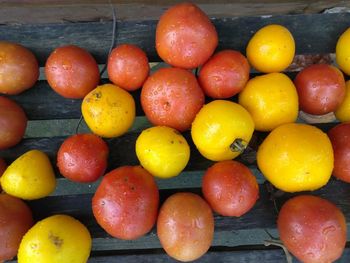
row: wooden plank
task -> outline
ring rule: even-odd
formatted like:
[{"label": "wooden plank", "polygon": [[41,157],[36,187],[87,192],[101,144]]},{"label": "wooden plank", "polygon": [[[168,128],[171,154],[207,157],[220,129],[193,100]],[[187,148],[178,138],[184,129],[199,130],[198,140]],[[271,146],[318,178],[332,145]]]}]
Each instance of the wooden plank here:
[{"label": "wooden plank", "polygon": [[[43,137],[41,138],[29,138],[23,139],[21,143],[9,149],[0,151],[0,157],[4,158],[9,163],[14,160],[22,154],[32,149],[37,149],[45,152],[51,160],[53,164],[56,163],[56,155],[59,148],[63,141],[67,137]],[[138,165],[139,163],[135,151],[135,145],[137,137],[141,133],[137,132],[135,133],[128,133],[120,137],[106,140],[108,144],[110,151],[108,163],[109,163],[109,170],[123,165]],[[214,163],[202,157],[194,145],[189,131],[182,133],[191,147],[191,157],[185,171],[196,171],[205,169]],[[259,138],[257,133],[256,133],[250,143],[251,147],[244,152],[245,153],[236,159],[241,161],[248,165],[255,163],[255,151],[257,146],[264,134],[261,134]]]},{"label": "wooden plank", "polygon": [[[245,53],[245,48],[253,33],[266,24],[276,23],[284,25],[290,29],[293,34],[297,44],[297,54],[315,54],[330,53],[334,52],[336,42],[339,36],[349,25],[350,13],[340,13],[338,14],[314,14],[282,16],[246,17],[216,18],[212,20],[217,29],[220,40],[218,50],[229,48],[238,50]],[[4,25],[0,26],[0,34],[3,40],[18,42],[33,50],[37,56],[41,65],[44,65],[46,59],[55,46],[56,47],[66,44],[76,44],[90,51],[101,64],[105,63],[108,49],[109,49],[112,26],[112,22],[100,22],[82,23],[37,25]],[[157,20],[145,20],[143,21],[118,21],[118,38],[117,43],[131,43],[136,44],[143,48],[151,61],[159,61],[154,45],[154,37]]]},{"label": "wooden plank", "polygon": [[[98,226],[92,214],[91,207],[91,202],[92,194],[54,196],[28,202],[33,211],[35,219],[38,220],[53,214],[62,213],[73,216],[82,221],[88,228],[92,234],[93,238],[93,251],[110,250],[139,249],[161,248],[157,237],[155,228],[149,233],[140,239],[133,241],[125,241],[110,237],[103,229]],[[270,198],[270,194],[265,187],[265,185],[260,185],[260,198],[252,210],[246,214],[239,218],[223,217],[215,215],[215,230],[213,246],[220,246],[231,247],[245,245],[254,245],[263,244],[265,239],[269,239],[265,229],[274,236],[278,236],[276,229],[276,217],[277,213]],[[333,202],[344,212],[349,228],[350,222],[350,184],[346,184],[340,181],[332,180],[326,186],[319,190],[312,192],[312,194],[320,196]],[[181,189],[174,189],[170,190],[160,190],[161,203],[169,196],[176,192],[185,191]],[[184,190],[200,194],[200,189],[196,188]],[[285,201],[285,197],[277,198],[279,205]],[[350,233],[348,232],[348,241],[350,238]]]},{"label": "wooden plank", "polygon": [[[109,5],[109,1],[95,1],[91,0],[71,1],[72,0],[56,1],[47,0],[39,1],[21,1],[1,0],[0,19],[0,23],[6,24],[13,23],[60,23],[70,21],[102,21],[111,19],[111,9]],[[246,16],[312,13],[318,13],[335,7],[350,8],[350,2],[341,0],[326,1],[322,0],[315,1],[295,0],[252,0],[248,1],[240,0],[233,1],[223,0],[213,2],[206,0],[193,0],[197,5],[211,17]],[[172,0],[159,1],[145,0],[134,0],[130,1],[122,0],[111,0],[117,10],[119,19],[123,20],[148,19],[158,19],[165,9],[179,1]]]}]

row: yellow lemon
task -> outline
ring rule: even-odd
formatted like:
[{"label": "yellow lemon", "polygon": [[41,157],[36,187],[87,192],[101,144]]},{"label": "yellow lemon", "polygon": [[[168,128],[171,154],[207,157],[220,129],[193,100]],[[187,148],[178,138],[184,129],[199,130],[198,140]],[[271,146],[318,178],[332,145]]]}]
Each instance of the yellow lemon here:
[{"label": "yellow lemon", "polygon": [[5,170],[4,174],[0,177],[1,185],[4,191],[9,194],[16,197],[29,200],[41,198],[47,196],[54,191],[56,184],[55,175],[51,164],[46,154],[38,150],[31,150],[22,155],[18,158]]},{"label": "yellow lemon", "polygon": [[24,236],[20,244],[18,252],[18,263],[60,263],[64,262],[75,263],[83,263],[87,262],[91,249],[91,237],[87,228],[80,222],[72,217],[65,215],[55,215],[44,219],[35,224]]},{"label": "yellow lemon", "polygon": [[83,118],[92,132],[102,137],[111,138],[120,136],[127,132],[134,122],[135,116],[135,102],[132,96],[128,92],[117,86],[110,84],[106,84],[97,87],[85,96],[81,106]]},{"label": "yellow lemon", "polygon": [[267,73],[278,72],[282,71],[288,67],[293,60],[295,52],[295,44],[294,39],[290,31],[285,27],[280,25],[273,24],[264,27],[257,31],[250,40],[247,47],[246,51],[247,57],[251,65],[257,70],[261,72]]},{"label": "yellow lemon", "polygon": [[282,124],[286,123],[295,122],[298,116],[298,95],[295,87],[292,81],[283,73],[270,73],[265,75],[259,76],[249,80],[246,86],[239,95],[239,104],[249,111],[254,121],[256,130],[263,131],[270,131]]},{"label": "yellow lemon", "polygon": [[266,178],[269,181],[277,188],[287,192],[293,192],[315,190],[325,185],[330,179],[333,168],[333,151],[331,143],[326,133],[316,127],[305,124],[290,123],[281,125],[275,129],[268,135],[260,146],[257,153],[257,159],[258,167]]},{"label": "yellow lemon", "polygon": [[230,101],[222,100],[215,100],[205,105],[204,105],[196,116],[192,126],[191,133],[193,141],[200,153],[205,157],[213,161],[220,161],[233,159],[239,155],[245,148],[248,144],[252,136],[254,129],[254,123],[252,118],[248,111],[238,104]]},{"label": "yellow lemon", "polygon": [[342,122],[346,122],[350,121],[350,80],[346,82],[346,91],[344,99],[340,106],[338,107],[334,113],[337,119]]},{"label": "yellow lemon", "polygon": [[336,45],[336,61],[339,67],[342,71],[348,75],[350,75],[350,28],[348,28],[339,38]]},{"label": "yellow lemon", "polygon": [[185,138],[176,130],[172,128],[164,126],[156,126],[144,130],[139,136],[136,141],[136,154],[142,166],[154,176],[162,178],[168,178],[176,176],[184,169],[188,162],[190,157],[190,148]]}]

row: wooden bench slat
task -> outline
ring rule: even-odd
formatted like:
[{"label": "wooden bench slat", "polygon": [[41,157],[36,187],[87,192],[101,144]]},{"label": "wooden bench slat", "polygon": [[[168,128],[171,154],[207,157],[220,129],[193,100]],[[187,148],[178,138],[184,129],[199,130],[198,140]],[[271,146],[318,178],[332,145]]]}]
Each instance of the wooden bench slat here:
[{"label": "wooden bench slat", "polygon": [[[51,196],[46,198],[27,202],[32,209],[36,221],[53,214],[62,213],[73,216],[82,221],[88,228],[93,236],[94,242],[93,251],[106,250],[139,249],[152,248],[161,248],[154,227],[150,233],[139,239],[134,241],[125,241],[110,237],[102,228],[98,226],[92,214],[91,205],[92,194],[84,194],[80,195]],[[260,195],[259,199],[251,211],[241,217],[237,218],[215,215],[215,234],[213,246],[229,246],[250,245],[263,244],[264,240],[269,238],[265,230],[274,236],[278,235],[276,231],[276,217],[277,213],[274,209],[273,203],[270,199],[271,196],[264,184],[260,186]],[[348,228],[350,225],[350,185],[340,181],[332,180],[324,187],[310,194],[321,196],[333,202],[343,211],[348,222]],[[196,188],[194,189],[184,189],[160,190],[161,203],[173,193],[181,191],[188,191],[200,194],[200,189]],[[290,194],[286,194],[276,199],[278,208],[290,197]],[[350,234],[348,231],[348,241],[350,238]]]},{"label": "wooden bench slat", "polygon": [[[327,14],[310,14],[275,16],[219,18],[214,18],[213,22],[217,29],[219,36],[219,43],[218,50],[230,48],[238,50],[245,53],[245,48],[253,33],[266,24],[276,23],[284,25],[291,30],[297,44],[296,48],[297,54],[312,53],[330,53],[334,52],[336,42],[341,33],[349,26],[350,13],[345,13]],[[33,50],[38,58],[40,65],[44,65],[47,57],[52,52],[55,47],[68,44],[75,44],[87,49],[93,54],[97,61],[101,64],[105,63],[111,40],[112,21],[106,21],[104,22],[45,24],[19,25],[0,25],[0,35],[2,40],[12,41],[20,43]],[[142,21],[118,21],[117,28],[117,44],[124,43],[131,43],[136,44],[143,48],[151,61],[160,61],[154,47],[155,31],[157,20],[144,20]]]}]

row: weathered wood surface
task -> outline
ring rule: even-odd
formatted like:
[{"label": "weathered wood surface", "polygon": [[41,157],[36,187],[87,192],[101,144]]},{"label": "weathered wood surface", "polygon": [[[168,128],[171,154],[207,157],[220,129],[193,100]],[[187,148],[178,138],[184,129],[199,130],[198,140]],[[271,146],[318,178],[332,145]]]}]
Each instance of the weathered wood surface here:
[{"label": "weathered wood surface", "polygon": [[[104,1],[82,0],[77,1],[67,0],[60,1],[56,0],[39,0],[34,1],[26,0],[0,0],[0,23],[4,24],[46,23],[79,22],[106,21],[111,19],[111,10],[109,1],[105,0]],[[310,13],[318,13],[336,8],[343,10],[350,9],[350,2],[346,0],[331,0],[333,1],[321,0],[308,1],[302,0],[249,0],[251,1],[239,0],[232,1],[226,0],[213,1],[203,0],[193,0],[192,2],[196,3],[211,17],[228,17],[245,16],[295,14]],[[158,19],[165,9],[174,4],[181,1],[175,0],[166,0],[162,1],[158,0],[110,0],[118,10],[118,17],[122,20],[153,19]]]},{"label": "weathered wood surface", "polygon": [[[264,249],[263,242],[270,238],[266,231],[277,237],[275,203],[278,209],[291,195],[287,194],[277,197],[274,205],[271,193],[267,190],[265,181],[255,164],[255,151],[266,133],[256,132],[249,151],[237,159],[248,165],[258,179],[260,190],[260,197],[254,208],[241,218],[232,218],[215,215],[215,233],[212,250],[197,262],[283,262],[284,255],[281,249]],[[46,198],[28,202],[37,220],[56,213],[65,213],[75,217],[87,225],[93,236],[93,250],[90,262],[173,262],[162,250],[154,228],[146,236],[134,241],[124,241],[112,238],[97,225],[91,210],[91,198],[100,181],[90,184],[80,184],[71,182],[61,177],[56,168],[58,186],[54,194]],[[255,31],[264,25],[274,23],[286,25],[292,32],[297,42],[297,54],[308,54],[325,55],[326,59],[334,52],[336,42],[339,36],[350,24],[350,13],[324,14],[281,15],[258,17],[236,17],[232,14],[221,16],[216,14],[213,21],[219,33],[220,42],[218,49],[231,48],[239,50],[244,53],[246,44]],[[80,100],[71,100],[62,98],[51,90],[42,76],[34,88],[20,95],[11,97],[22,105],[31,121],[26,137],[19,145],[11,149],[0,152],[0,156],[10,162],[26,151],[35,148],[42,150],[48,154],[54,166],[58,148],[67,135],[74,133],[76,124],[80,115]],[[84,19],[75,23],[54,20],[61,15],[53,15],[52,21],[45,18],[45,22],[51,22],[55,24],[13,24],[5,21],[0,27],[0,39],[22,43],[34,51],[43,67],[48,54],[57,46],[70,43],[84,47],[92,53],[100,64],[105,63],[111,39],[112,22],[109,17],[110,7],[103,18],[85,20],[96,22],[83,23]],[[171,194],[180,191],[189,191],[200,194],[201,180],[204,172],[212,163],[201,156],[195,148],[187,131],[185,136],[191,146],[191,159],[184,172],[177,177],[166,180],[157,179],[162,202]],[[109,165],[108,170],[124,165],[134,165],[138,164],[134,149],[136,138],[143,128],[151,126],[144,116],[139,101],[139,90],[133,94],[137,104],[137,120],[128,134],[118,138],[107,140],[110,150]],[[160,61],[154,49],[154,32],[157,18],[144,20],[141,13],[137,21],[118,21],[117,44],[127,42],[137,44],[145,49],[151,61]],[[350,224],[350,185],[332,179],[328,185],[312,193],[330,200],[341,208]],[[313,4],[307,4],[303,1],[292,1],[296,4],[292,13],[304,13]],[[317,11],[323,6],[330,7],[339,4],[349,5],[349,1],[313,1],[318,4]],[[1,16],[6,8],[12,8],[12,1],[0,1],[0,23],[7,19]],[[350,253],[348,248],[339,262],[350,262]],[[34,10],[49,1],[40,1],[33,7],[23,6],[27,10]],[[336,123],[327,123],[318,126],[326,131]],[[69,6],[73,12],[83,1],[78,1]],[[258,9],[258,0],[254,4],[239,0],[242,6],[251,4]],[[215,14],[215,9],[206,1],[198,1],[209,7]],[[287,1],[280,1],[280,6],[284,5],[291,7]],[[84,123],[80,131],[88,131]],[[276,6],[278,1],[266,1]],[[288,71],[301,70],[296,67]],[[29,1],[13,1],[16,2],[29,3]],[[287,73],[292,77],[297,73]],[[350,230],[347,238],[350,242]],[[301,6],[305,7],[296,12]],[[16,10],[21,10],[17,5]]]},{"label": "weathered wood surface", "polygon": [[[230,48],[241,51],[245,54],[245,48],[249,40],[254,33],[263,26],[268,24],[275,23],[285,25],[292,33],[296,42],[296,50],[297,54],[311,54],[334,53],[336,41],[340,35],[349,25],[350,17],[350,13],[339,13],[335,14],[305,14],[301,15],[254,17],[240,17],[218,18],[212,20],[217,29],[219,36],[219,43],[218,50]],[[48,56],[56,47],[67,44],[75,44],[87,49],[91,52],[100,64],[105,63],[110,45],[112,32],[112,21],[106,22],[76,23],[25,25],[0,25],[0,35],[2,40],[18,42],[31,49],[36,55],[41,65],[44,65]],[[124,21],[119,20],[117,26],[117,44],[124,43],[132,43],[138,45],[144,49],[151,61],[159,61],[154,45],[156,20]]]}]

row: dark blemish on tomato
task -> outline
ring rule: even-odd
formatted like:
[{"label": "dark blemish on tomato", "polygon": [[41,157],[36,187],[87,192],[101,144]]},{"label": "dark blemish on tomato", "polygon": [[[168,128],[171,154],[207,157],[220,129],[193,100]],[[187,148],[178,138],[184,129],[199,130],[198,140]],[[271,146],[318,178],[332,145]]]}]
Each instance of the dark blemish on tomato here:
[{"label": "dark blemish on tomato", "polygon": [[169,142],[172,144],[174,144],[174,141],[172,140]]},{"label": "dark blemish on tomato", "polygon": [[184,144],[183,143],[180,139],[179,142],[180,144]]},{"label": "dark blemish on tomato", "polygon": [[56,248],[60,249],[62,247],[63,243],[63,239],[62,239],[59,237],[52,234],[52,232],[50,232],[49,235],[49,237],[48,237],[51,242],[56,246]]},{"label": "dark blemish on tomato", "polygon": [[94,96],[97,98],[101,98],[102,97],[102,93],[100,92],[96,92],[95,94],[94,92]]},{"label": "dark blemish on tomato", "polygon": [[124,177],[124,182],[128,182],[129,178],[128,177]]}]

